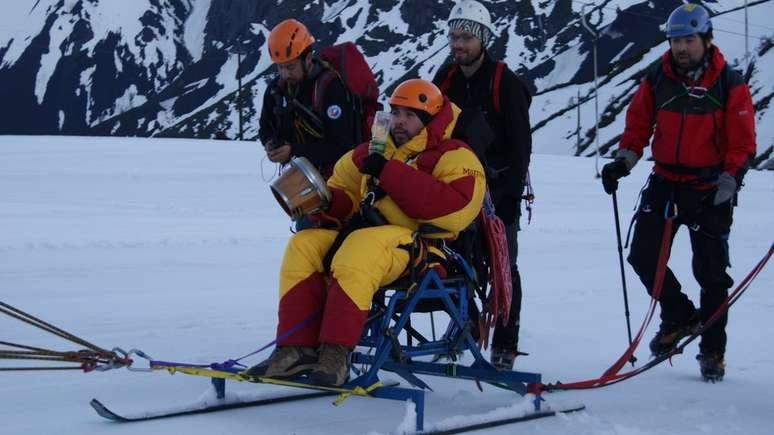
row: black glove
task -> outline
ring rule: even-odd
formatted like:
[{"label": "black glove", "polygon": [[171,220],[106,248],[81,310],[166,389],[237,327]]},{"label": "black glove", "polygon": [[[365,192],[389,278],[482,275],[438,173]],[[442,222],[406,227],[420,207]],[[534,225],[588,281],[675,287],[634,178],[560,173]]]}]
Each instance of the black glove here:
[{"label": "black glove", "polygon": [[499,201],[495,206],[495,214],[502,220],[504,225],[508,226],[514,223],[520,210],[520,199],[512,197],[506,196]]},{"label": "black glove", "polygon": [[613,161],[603,166],[601,177],[604,190],[607,194],[611,194],[617,190],[618,186],[618,179],[628,175],[630,172],[627,166],[625,158],[618,158]]},{"label": "black glove", "polygon": [[378,153],[372,153],[367,156],[363,161],[362,167],[359,169],[361,173],[365,174],[370,175],[376,178],[379,178],[387,162],[387,161],[383,155]]}]

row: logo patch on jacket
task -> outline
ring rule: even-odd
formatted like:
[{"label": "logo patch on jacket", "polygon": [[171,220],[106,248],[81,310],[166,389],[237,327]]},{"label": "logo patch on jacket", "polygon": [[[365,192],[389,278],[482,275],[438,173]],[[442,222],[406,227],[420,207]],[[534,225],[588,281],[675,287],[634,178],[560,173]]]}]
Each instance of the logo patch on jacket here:
[{"label": "logo patch on jacket", "polygon": [[480,178],[484,178],[484,174],[481,172],[474,169],[468,168],[463,168],[463,173],[469,176],[477,177]]},{"label": "logo patch on jacket", "polygon": [[333,120],[337,119],[341,116],[342,112],[342,110],[340,106],[336,105],[332,105],[328,107],[326,112],[328,117]]}]

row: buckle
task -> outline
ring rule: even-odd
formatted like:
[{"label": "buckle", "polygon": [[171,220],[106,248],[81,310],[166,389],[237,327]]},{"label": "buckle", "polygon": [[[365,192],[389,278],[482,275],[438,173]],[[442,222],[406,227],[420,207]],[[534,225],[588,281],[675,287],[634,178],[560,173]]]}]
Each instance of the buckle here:
[{"label": "buckle", "polygon": [[676,219],[679,215],[677,204],[671,199],[669,199],[666,204],[664,212],[664,218],[667,219],[671,218]]},{"label": "buckle", "polygon": [[690,88],[689,88],[687,92],[687,95],[692,98],[702,99],[707,95],[708,89],[709,88],[704,87],[694,86]]},{"label": "buckle", "polygon": [[362,206],[372,207],[374,204],[376,200],[376,195],[374,191],[373,190],[369,190],[362,200],[361,205]]}]

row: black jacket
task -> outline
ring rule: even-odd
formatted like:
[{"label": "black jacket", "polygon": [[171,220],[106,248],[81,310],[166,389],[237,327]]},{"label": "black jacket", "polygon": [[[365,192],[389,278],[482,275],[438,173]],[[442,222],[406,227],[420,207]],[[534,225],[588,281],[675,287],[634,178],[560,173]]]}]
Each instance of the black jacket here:
[{"label": "black jacket", "polygon": [[[271,81],[264,94],[260,123],[259,138],[264,145],[270,141],[291,143],[292,156],[304,156],[327,177],[332,171],[333,166],[339,158],[356,145],[356,128],[352,98],[345,85],[337,75],[323,66],[316,59],[306,79],[297,86],[291,87],[284,83],[277,77]],[[313,106],[313,96],[314,92],[320,92],[323,97],[317,108]],[[315,86],[319,79],[323,85]]]},{"label": "black jacket", "polygon": [[[487,172],[487,180],[490,188],[497,197],[521,198],[530,158],[532,146],[529,116],[529,108],[531,97],[526,87],[521,81],[507,66],[503,68],[500,85],[500,113],[495,112],[493,98],[493,85],[496,63],[486,52],[482,65],[472,77],[466,78],[460,69],[453,75],[445,94],[464,111],[454,133],[464,138],[467,126],[477,111],[481,113],[494,134],[494,138],[483,152],[483,162]],[[439,86],[446,79],[453,63],[447,63],[439,69],[432,81]],[[475,139],[466,138],[468,142],[475,142]]]}]

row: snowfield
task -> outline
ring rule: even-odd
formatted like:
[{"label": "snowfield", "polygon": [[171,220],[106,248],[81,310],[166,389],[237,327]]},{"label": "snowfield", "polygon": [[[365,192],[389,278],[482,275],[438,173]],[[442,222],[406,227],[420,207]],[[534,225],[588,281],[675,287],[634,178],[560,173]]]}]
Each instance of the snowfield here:
[{"label": "snowfield", "polygon": [[[278,271],[290,223],[269,192],[268,177],[275,169],[264,159],[260,144],[248,142],[61,137],[4,137],[0,137],[0,299],[103,347],[139,348],[157,359],[207,364],[245,355],[273,339],[276,321]],[[594,175],[594,159],[534,154],[531,170],[537,197],[532,224],[522,218],[520,262],[524,291],[521,349],[531,354],[516,361],[518,369],[543,373],[544,382],[570,382],[599,376],[625,349],[627,341],[611,201]],[[213,399],[208,380],[179,374],[139,373],[122,369],[105,372],[0,372],[0,418],[3,435],[96,434],[337,434],[394,433],[411,426],[406,403],[353,398],[334,408],[330,398],[134,424],[114,424],[96,415],[87,403],[94,396],[121,414],[164,410]],[[684,355],[630,380],[603,389],[545,394],[548,406],[587,405],[583,412],[499,428],[486,433],[573,434],[771,434],[774,421],[774,349],[771,344],[774,303],[774,266],[770,264],[730,312],[726,380],[717,384],[702,383],[695,359],[697,344],[692,342]],[[774,172],[752,172],[747,176],[731,235],[731,274],[738,283],[771,246],[774,233]],[[518,415],[529,409],[526,398],[487,386],[481,394],[472,382],[423,377],[436,391],[427,394],[426,427],[473,421],[488,413]],[[59,350],[74,350],[78,347],[4,315],[0,319],[0,340]],[[688,238],[684,227],[677,236],[670,264],[693,300],[698,302],[698,288],[691,274]],[[642,161],[622,183],[619,198],[624,232],[651,164]],[[627,264],[632,329],[636,332],[645,314],[649,298]],[[288,393],[281,387],[227,383],[231,397],[248,398]],[[642,364],[649,358],[646,343],[658,327],[655,319],[636,354]],[[20,364],[0,359],[0,368]],[[254,364],[269,352],[246,360]]]}]

